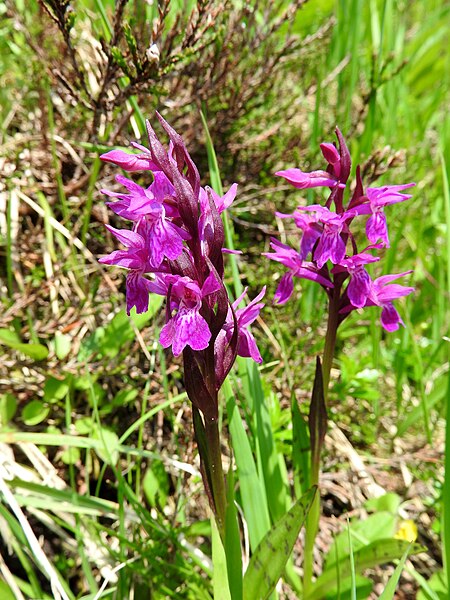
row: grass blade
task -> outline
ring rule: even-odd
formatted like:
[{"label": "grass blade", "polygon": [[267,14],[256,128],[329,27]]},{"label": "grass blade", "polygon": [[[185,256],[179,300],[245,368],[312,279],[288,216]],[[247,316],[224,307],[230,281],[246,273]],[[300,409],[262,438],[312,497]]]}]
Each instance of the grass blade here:
[{"label": "grass blade", "polygon": [[450,591],[450,398],[450,370],[448,376],[446,411],[446,427],[445,450],[445,468],[444,483],[442,525],[442,538],[443,552],[444,572],[447,582],[447,590]]},{"label": "grass blade", "polygon": [[379,598],[379,600],[393,600],[395,595],[396,588],[405,564],[407,558],[409,553],[410,548],[408,547],[405,552],[397,566],[394,572],[390,578],[388,583]]}]

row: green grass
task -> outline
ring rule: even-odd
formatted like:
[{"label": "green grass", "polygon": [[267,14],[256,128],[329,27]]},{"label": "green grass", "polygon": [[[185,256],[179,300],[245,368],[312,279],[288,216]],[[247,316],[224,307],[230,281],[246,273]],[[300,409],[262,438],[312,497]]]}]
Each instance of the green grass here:
[{"label": "green grass", "polygon": [[[416,181],[412,200],[387,208],[391,245],[385,252],[383,273],[415,269],[410,279],[417,292],[398,305],[406,326],[392,335],[381,332],[377,309],[353,315],[342,326],[329,400],[329,415],[382,483],[387,478],[403,501],[409,496],[400,471],[399,451],[419,491],[394,517],[416,516],[420,538],[444,587],[450,590],[450,472],[449,405],[450,198],[448,188],[450,160],[448,24],[450,9],[445,0],[398,2],[391,0],[311,0],[276,35],[278,43],[291,32],[305,39],[333,18],[332,27],[287,60],[284,82],[260,97],[254,89],[249,107],[221,138],[213,138],[219,122],[233,107],[230,97],[241,92],[239,74],[227,81],[232,93],[218,89],[199,110],[200,97],[186,99],[201,77],[192,64],[181,74],[179,88],[170,79],[150,93],[136,93],[89,137],[90,110],[70,97],[55,68],[62,65],[62,36],[36,3],[11,2],[0,10],[0,167],[7,175],[0,189],[1,352],[0,435],[5,472],[1,471],[0,506],[1,556],[0,595],[29,598],[128,598],[215,598],[227,574],[219,538],[212,530],[192,439],[190,407],[183,390],[181,366],[156,344],[165,313],[157,302],[143,318],[124,316],[124,274],[98,265],[95,258],[112,250],[112,239],[105,233],[102,188],[113,188],[113,168],[104,167],[97,156],[111,146],[127,146],[157,107],[190,141],[203,178],[219,192],[239,177],[239,195],[225,222],[227,247],[244,250],[244,257],[227,257],[227,285],[235,297],[248,285],[250,299],[267,283],[267,308],[254,328],[265,363],[260,370],[243,358],[223,388],[221,415],[224,428],[223,452],[234,471],[234,494],[243,535],[232,542],[244,550],[244,566],[266,535],[301,496],[310,477],[302,417],[312,390],[315,356],[322,352],[325,302],[321,289],[305,281],[285,308],[270,307],[278,270],[259,255],[268,249],[268,235],[254,225],[277,231],[273,210],[290,211],[305,198],[297,189],[285,191],[271,173],[279,167],[322,168],[318,142],[332,140],[336,124],[348,138],[353,159],[379,175],[374,185]],[[86,69],[96,54],[89,40],[112,37],[114,1],[74,1],[76,17],[72,40],[84,35]],[[372,585],[358,570],[358,565],[374,566],[378,545],[367,559],[344,512],[331,491],[327,499],[352,547],[342,558],[342,584],[352,599]],[[382,597],[391,598],[405,564],[423,598],[437,598],[437,576],[431,580],[400,543],[389,556],[399,562]],[[324,457],[326,476],[338,486],[345,474],[344,455],[330,442]],[[284,573],[280,599],[288,586],[301,598],[298,546]],[[234,67],[258,68],[258,49],[243,49]],[[140,0],[129,1],[130,13],[156,18],[155,8]],[[173,3],[167,22],[174,23],[183,3]],[[320,584],[331,590],[335,575],[325,571]],[[212,579],[211,546],[221,568]],[[291,400],[301,403],[291,426]],[[256,178],[248,176],[256,159],[261,168]],[[232,591],[231,599],[242,597],[242,581]]]}]

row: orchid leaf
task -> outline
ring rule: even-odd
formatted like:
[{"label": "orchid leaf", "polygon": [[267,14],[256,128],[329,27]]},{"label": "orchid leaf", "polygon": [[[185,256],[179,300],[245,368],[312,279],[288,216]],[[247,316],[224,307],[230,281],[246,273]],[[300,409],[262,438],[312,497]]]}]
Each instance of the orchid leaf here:
[{"label": "orchid leaf", "polygon": [[233,463],[231,463],[227,475],[227,498],[226,521],[225,527],[226,535],[224,546],[227,560],[227,564],[229,587],[232,600],[242,600],[243,594],[242,561],[242,554],[237,510],[235,502],[235,496],[234,492],[235,482],[233,468]]},{"label": "orchid leaf", "polygon": [[311,451],[311,458],[313,478],[313,483],[317,481],[320,464],[320,456],[325,436],[327,425],[327,414],[324,393],[324,385],[320,357],[316,358],[316,368],[313,388],[310,407],[309,420],[309,428]]},{"label": "orchid leaf", "polygon": [[214,598],[222,600],[231,600],[229,588],[226,556],[222,542],[214,516],[212,514],[211,519],[212,543],[213,575],[213,580]]},{"label": "orchid leaf", "polygon": [[[390,539],[381,539],[365,546],[354,552],[355,573],[360,573],[366,569],[370,568],[400,559],[408,548],[410,548],[410,553],[415,554],[426,550],[418,544],[411,545],[406,541],[392,538]],[[336,565],[334,564],[321,575],[312,586],[311,591],[304,600],[320,600],[336,586]],[[339,562],[339,573],[341,578],[346,578],[350,576],[351,568],[350,561],[348,557]]]},{"label": "orchid leaf", "polygon": [[229,378],[224,381],[223,389],[226,399],[227,414],[237,469],[237,478],[239,482],[240,494],[244,515],[248,526],[250,546],[252,550],[256,548],[270,528],[270,518],[265,489],[261,478],[258,473],[246,431],[236,403]]},{"label": "orchid leaf", "polygon": [[291,508],[266,534],[258,546],[252,557],[244,577],[244,600],[252,600],[256,598],[263,600],[269,597],[283,573],[290,555],[307,515],[318,488],[313,487],[294,504]]}]

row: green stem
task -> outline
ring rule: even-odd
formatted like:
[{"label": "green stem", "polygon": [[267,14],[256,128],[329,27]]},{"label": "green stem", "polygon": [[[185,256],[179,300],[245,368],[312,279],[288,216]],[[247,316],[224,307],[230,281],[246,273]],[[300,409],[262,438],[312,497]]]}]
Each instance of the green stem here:
[{"label": "green stem", "polygon": [[[331,368],[335,350],[337,331],[339,324],[339,313],[340,285],[336,285],[329,300],[329,306],[327,328],[322,363],[323,388],[325,404],[327,402]],[[315,542],[319,526],[320,514],[320,493],[316,493],[309,512],[306,519],[305,530],[305,540],[303,574],[303,596],[306,598],[311,590],[312,584],[314,561],[314,550]],[[319,485],[320,461],[320,457],[312,457],[311,472],[311,485]]]},{"label": "green stem", "polygon": [[205,420],[205,430],[209,460],[210,478],[216,514],[216,518],[219,531],[223,541],[225,540],[225,523],[227,502],[226,497],[225,480],[222,465],[218,420]]}]

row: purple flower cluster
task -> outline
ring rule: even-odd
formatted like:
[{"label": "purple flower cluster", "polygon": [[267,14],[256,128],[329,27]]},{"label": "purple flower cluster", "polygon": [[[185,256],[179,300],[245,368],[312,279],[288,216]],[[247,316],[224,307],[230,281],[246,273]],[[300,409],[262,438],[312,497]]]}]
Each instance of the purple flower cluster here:
[{"label": "purple flower cluster", "polygon": [[201,188],[199,173],[180,137],[159,114],[160,121],[170,140],[168,151],[164,148],[151,126],[147,123],[150,149],[134,143],[140,154],[129,154],[120,150],[112,150],[100,158],[129,172],[150,171],[153,175],[153,182],[146,188],[127,178],[117,174],[116,179],[125,189],[121,192],[101,191],[115,200],[107,203],[113,212],[131,223],[131,229],[107,228],[125,248],[114,252],[100,259],[101,263],[127,268],[126,291],[127,313],[135,306],[138,313],[148,310],[149,292],[166,296],[166,323],[159,334],[162,347],[171,347],[175,356],[182,354],[191,363],[196,365],[187,377],[194,386],[206,385],[204,396],[213,395],[220,387],[234,362],[236,355],[253,358],[257,362],[263,361],[248,326],[257,318],[262,306],[261,302],[265,289],[245,308],[237,308],[246,292],[231,304],[223,280],[224,231],[220,213],[230,206],[236,195],[236,183],[222,198],[211,188]]},{"label": "purple flower cluster", "polygon": [[[392,185],[364,189],[359,167],[356,171],[356,184],[349,200],[344,207],[344,195],[351,169],[350,154],[340,131],[336,129],[339,148],[330,143],[323,143],[319,146],[328,165],[325,171],[302,172],[298,167],[276,172],[298,189],[323,187],[331,189],[325,205],[300,206],[291,214],[276,213],[279,218],[291,218],[302,233],[299,251],[272,238],[271,243],[272,252],[266,253],[267,257],[284,265],[288,270],[282,277],[275,294],[275,302],[282,305],[290,298],[294,287],[293,277],[305,278],[318,282],[327,292],[330,298],[338,293],[340,321],[344,319],[352,310],[376,305],[382,308],[381,317],[382,326],[389,331],[395,331],[403,321],[393,305],[393,300],[411,293],[415,289],[390,282],[411,272],[383,276],[372,280],[365,266],[381,259],[370,252],[389,247],[389,238],[384,208],[389,205],[407,200],[412,196],[401,192],[416,184]],[[369,215],[365,227],[368,243],[363,251],[358,250],[352,227],[361,215]]]}]

